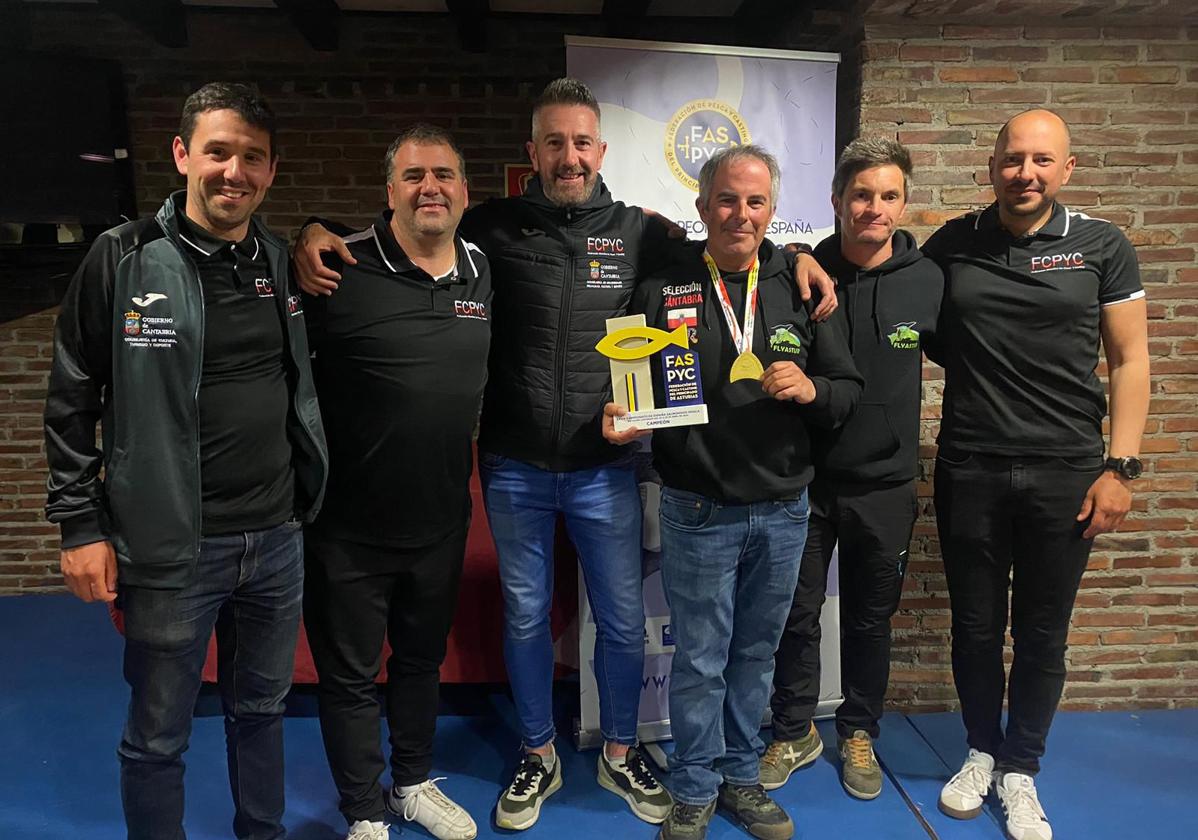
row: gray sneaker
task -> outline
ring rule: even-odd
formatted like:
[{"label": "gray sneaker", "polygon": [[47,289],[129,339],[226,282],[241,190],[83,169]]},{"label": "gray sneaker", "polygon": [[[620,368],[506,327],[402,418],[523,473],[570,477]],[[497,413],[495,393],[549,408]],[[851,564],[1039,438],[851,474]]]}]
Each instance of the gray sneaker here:
[{"label": "gray sneaker", "polygon": [[716,801],[700,806],[677,802],[672,807],[657,836],[657,840],[705,840],[708,826],[715,810]]},{"label": "gray sneaker", "polygon": [[760,784],[744,786],[725,783],[720,785],[717,800],[718,806],[728,812],[747,829],[751,835],[762,840],[790,840],[794,833],[794,825],[789,815],[767,795]]},{"label": "gray sneaker", "polygon": [[838,743],[841,762],[841,784],[849,794],[859,799],[872,800],[880,795],[882,787],[882,772],[873,750],[871,737],[864,730],[855,730],[851,738],[840,738]]},{"label": "gray sneaker", "polygon": [[500,829],[521,830],[531,827],[537,820],[544,800],[557,791],[562,785],[560,756],[555,758],[552,771],[546,768],[540,755],[525,753],[509,785],[500,796],[496,806],[496,824]]},{"label": "gray sneaker", "polygon": [[672,798],[652,774],[636,746],[629,749],[622,761],[612,761],[606,757],[606,748],[601,748],[599,757],[597,778],[600,786],[623,798],[637,817],[652,824],[659,824],[666,820],[674,803]]},{"label": "gray sneaker", "polygon": [[774,741],[767,748],[759,763],[760,783],[765,790],[774,790],[784,785],[794,771],[813,762],[821,754],[823,747],[822,741],[813,723],[804,738],[786,741]]}]

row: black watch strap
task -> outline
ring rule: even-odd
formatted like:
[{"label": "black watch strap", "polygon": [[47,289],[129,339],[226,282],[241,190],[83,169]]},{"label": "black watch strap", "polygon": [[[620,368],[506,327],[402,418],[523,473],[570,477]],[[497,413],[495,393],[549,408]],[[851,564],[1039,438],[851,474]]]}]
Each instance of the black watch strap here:
[{"label": "black watch strap", "polygon": [[1109,457],[1104,463],[1104,469],[1113,471],[1130,481],[1139,478],[1142,473],[1142,462],[1137,457],[1125,457],[1121,458]]}]

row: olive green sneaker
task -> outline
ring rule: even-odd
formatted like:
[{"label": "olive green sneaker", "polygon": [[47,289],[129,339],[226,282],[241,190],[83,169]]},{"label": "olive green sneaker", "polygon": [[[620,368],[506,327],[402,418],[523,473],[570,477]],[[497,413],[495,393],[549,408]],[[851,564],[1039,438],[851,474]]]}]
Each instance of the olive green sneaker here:
[{"label": "olive green sneaker", "polygon": [[855,730],[852,737],[839,739],[839,751],[841,762],[841,782],[847,792],[858,799],[869,800],[876,798],[880,795],[882,787],[882,772],[873,750],[871,737],[864,730]]},{"label": "olive green sneaker", "polygon": [[671,796],[661,785],[649,769],[639,749],[635,746],[630,748],[623,758],[613,760],[607,757],[606,747],[600,749],[597,778],[600,785],[625,800],[634,814],[640,819],[653,824],[660,824],[666,819],[674,804]]},{"label": "olive green sneaker", "polygon": [[701,806],[675,802],[657,834],[657,840],[705,840],[708,826],[715,810],[716,801]]},{"label": "olive green sneaker", "polygon": [[538,819],[542,805],[546,799],[561,788],[562,782],[560,757],[554,756],[552,768],[546,768],[543,756],[532,753],[524,753],[510,784],[501,795],[495,808],[495,822],[500,829],[523,830],[532,826]]},{"label": "olive green sneaker", "polygon": [[813,723],[804,738],[786,741],[774,741],[766,749],[759,763],[760,783],[765,790],[774,790],[784,785],[794,771],[813,762],[821,754],[823,747],[822,741]]},{"label": "olive green sneaker", "polygon": [[794,833],[794,825],[789,815],[766,794],[761,784],[743,786],[724,783],[719,788],[717,800],[718,806],[728,812],[738,822],[744,826],[751,835],[762,840],[790,840]]}]

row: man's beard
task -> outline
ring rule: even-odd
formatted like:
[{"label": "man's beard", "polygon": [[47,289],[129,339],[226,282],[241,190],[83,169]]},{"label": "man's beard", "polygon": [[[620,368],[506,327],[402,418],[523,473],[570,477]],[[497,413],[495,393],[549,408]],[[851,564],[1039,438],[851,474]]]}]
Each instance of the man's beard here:
[{"label": "man's beard", "polygon": [[542,179],[542,189],[547,198],[556,206],[564,208],[576,207],[588,202],[597,187],[598,179],[597,173],[583,173],[583,189],[579,192],[575,192],[571,187],[560,187],[556,178]]}]

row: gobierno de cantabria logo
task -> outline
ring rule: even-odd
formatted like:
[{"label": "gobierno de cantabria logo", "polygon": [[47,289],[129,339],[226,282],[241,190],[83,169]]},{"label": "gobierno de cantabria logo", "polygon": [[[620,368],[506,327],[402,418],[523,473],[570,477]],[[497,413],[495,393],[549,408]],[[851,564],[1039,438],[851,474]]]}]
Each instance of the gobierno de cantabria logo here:
[{"label": "gobierno de cantabria logo", "polygon": [[741,116],[728,104],[714,99],[696,99],[682,105],[667,124],[665,135],[665,156],[671,171],[682,184],[697,192],[699,188],[698,178],[701,167],[710,157],[723,148],[748,144],[751,140],[747,125]]}]

